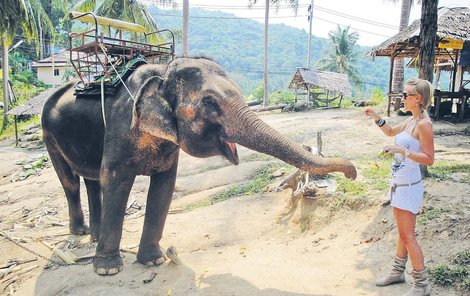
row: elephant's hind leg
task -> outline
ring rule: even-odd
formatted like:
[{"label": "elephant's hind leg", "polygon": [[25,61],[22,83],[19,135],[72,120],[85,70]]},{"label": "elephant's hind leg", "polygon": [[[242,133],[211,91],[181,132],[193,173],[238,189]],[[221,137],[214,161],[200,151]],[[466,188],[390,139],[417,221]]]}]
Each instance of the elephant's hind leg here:
[{"label": "elephant's hind leg", "polygon": [[81,235],[89,233],[89,228],[84,222],[84,217],[80,200],[80,183],[79,176],[74,173],[69,165],[59,152],[48,149],[51,160],[65,193],[68,202],[69,216],[69,229],[72,234]]},{"label": "elephant's hind leg", "polygon": [[89,209],[90,233],[92,241],[98,241],[100,232],[101,222],[101,207],[102,203],[101,198],[101,190],[99,181],[95,180],[85,179],[84,180],[87,190]]}]

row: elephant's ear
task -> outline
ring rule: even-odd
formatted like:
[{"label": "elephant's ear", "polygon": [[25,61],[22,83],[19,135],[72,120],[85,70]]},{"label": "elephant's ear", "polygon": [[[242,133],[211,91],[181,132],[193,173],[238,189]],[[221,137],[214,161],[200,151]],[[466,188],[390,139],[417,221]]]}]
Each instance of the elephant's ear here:
[{"label": "elephant's ear", "polygon": [[135,97],[131,127],[156,137],[170,141],[177,144],[177,133],[176,120],[173,114],[173,110],[169,104],[161,95],[161,89],[163,82],[162,78],[157,76],[146,80],[137,93]]}]

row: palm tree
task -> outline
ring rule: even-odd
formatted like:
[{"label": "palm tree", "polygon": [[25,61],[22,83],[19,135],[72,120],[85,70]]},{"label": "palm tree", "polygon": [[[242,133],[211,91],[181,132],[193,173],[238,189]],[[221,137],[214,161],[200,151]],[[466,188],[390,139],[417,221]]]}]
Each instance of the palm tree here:
[{"label": "palm tree", "polygon": [[[394,59],[394,65],[392,85],[392,92],[399,93],[403,91],[404,73],[404,59]],[[401,11],[399,27],[399,31],[404,30],[408,25],[410,16],[411,8],[415,0],[402,0],[401,7]],[[394,110],[399,110],[400,100],[395,101]],[[390,0],[393,2],[397,2],[400,0]],[[420,0],[416,2],[421,2]]]},{"label": "palm tree", "polygon": [[433,73],[435,54],[436,39],[437,25],[438,16],[437,9],[437,1],[433,0],[422,0],[421,20],[419,46],[420,50],[419,55],[420,56],[419,63],[419,77],[427,80],[431,82],[433,81]]},{"label": "palm tree", "polygon": [[[71,9],[76,11],[85,12],[94,11],[97,15],[121,20],[139,24],[146,28],[146,32],[154,32],[159,30],[157,25],[154,19],[147,10],[146,6],[135,0],[81,0]],[[159,36],[151,35],[148,41],[155,44],[160,43]],[[159,3],[166,4],[172,3],[172,0],[158,0]]]},{"label": "palm tree", "polygon": [[[396,59],[394,62],[394,69],[392,87],[392,92],[402,92],[403,88],[404,72],[404,59]],[[411,8],[413,4],[413,0],[402,0],[401,6],[401,10],[399,27],[399,31],[404,30],[408,25],[410,16]],[[393,0],[393,2],[397,2],[399,0]]]},{"label": "palm tree", "polygon": [[316,67],[317,69],[340,73],[345,73],[356,85],[360,85],[359,71],[354,67],[354,63],[358,60],[359,53],[356,49],[356,43],[359,37],[358,32],[349,32],[350,27],[342,28],[338,26],[336,31],[329,31],[329,37],[331,45],[327,53],[327,55],[318,61]]},{"label": "palm tree", "polygon": [[[37,40],[41,31],[50,33],[54,37],[54,29],[51,22],[40,1],[34,0],[4,0],[0,8],[0,34],[2,54],[3,88],[4,113],[2,129],[5,129],[8,123],[8,117],[6,113],[8,112],[10,100],[9,101],[8,82],[9,78],[8,51],[10,45],[18,29],[22,30],[24,36],[29,40]],[[37,44],[37,49],[39,48],[39,44]]]},{"label": "palm tree", "polygon": [[[285,2],[289,4],[294,10],[297,14],[298,0],[266,0],[265,7],[265,17],[264,40],[264,95],[263,106],[266,107],[269,105],[268,88],[268,45],[269,13],[270,3],[274,4],[278,6],[281,2]],[[249,0],[249,7],[256,4],[257,0]]]}]

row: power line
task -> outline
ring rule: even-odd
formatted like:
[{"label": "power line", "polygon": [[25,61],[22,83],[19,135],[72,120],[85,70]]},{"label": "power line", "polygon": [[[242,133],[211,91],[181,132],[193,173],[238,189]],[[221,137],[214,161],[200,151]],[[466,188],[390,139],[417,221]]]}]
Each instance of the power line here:
[{"label": "power line", "polygon": [[[190,18],[196,19],[242,19],[249,20],[264,19],[264,17],[252,17],[248,18],[240,17],[212,17],[194,16],[190,16]],[[374,35],[390,38],[391,36],[381,34],[356,28],[352,27],[349,28],[362,32]],[[338,25],[345,27],[349,27],[346,25],[324,19],[323,18],[315,17],[315,19]],[[182,16],[183,15],[169,14],[162,14],[158,13],[152,15],[164,16],[177,17],[181,18]],[[294,16],[290,16],[288,17],[277,17],[280,18],[290,18]],[[270,17],[273,18],[277,18],[275,17]]]},{"label": "power line", "polygon": [[316,7],[316,9],[335,15],[354,20],[361,22],[367,23],[373,25],[385,27],[398,30],[399,28],[400,27],[388,24],[370,20],[339,12],[325,8],[318,6],[314,6],[314,10]]},{"label": "power line", "polygon": [[[367,19],[351,15],[319,6],[315,5],[313,10],[317,10],[344,18],[377,26],[398,30],[398,26],[393,25]],[[191,4],[191,7],[203,8],[212,9],[240,10],[257,9],[266,9],[263,7],[257,7],[253,6],[249,8],[248,6],[230,6],[218,5],[196,4]],[[275,9],[288,9],[292,11],[293,7],[286,5],[280,5]],[[297,9],[307,8],[310,4],[299,4]],[[157,5],[156,1],[148,0],[141,0],[141,2],[145,2]],[[288,16],[291,17],[298,17],[296,16]]]}]

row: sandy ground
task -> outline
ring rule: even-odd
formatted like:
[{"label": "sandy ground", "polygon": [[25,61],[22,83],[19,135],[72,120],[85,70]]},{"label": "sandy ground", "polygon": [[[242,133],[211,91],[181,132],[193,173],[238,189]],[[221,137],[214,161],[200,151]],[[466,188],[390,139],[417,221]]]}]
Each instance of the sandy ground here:
[{"label": "sandy ground", "polygon": [[[254,170],[279,161],[238,146],[241,159],[240,166],[232,166],[220,157],[199,160],[182,153],[172,213],[168,216],[161,247],[175,246],[182,264],[177,265],[169,261],[158,267],[148,267],[135,263],[135,254],[124,251],[124,270],[115,276],[102,277],[95,274],[91,265],[45,268],[50,258],[56,259],[49,247],[68,245],[76,254],[93,255],[95,245],[90,243],[87,236],[76,237],[68,234],[68,217],[65,197],[52,167],[48,167],[23,180],[20,174],[23,170],[17,162],[31,159],[45,153],[44,148],[34,149],[15,148],[11,140],[0,143],[0,230],[37,254],[26,251],[5,238],[0,236],[0,267],[13,259],[38,259],[21,265],[0,281],[0,294],[25,295],[256,295],[316,296],[337,295],[401,295],[409,289],[409,283],[382,288],[374,287],[374,279],[385,272],[390,265],[397,233],[390,208],[382,206],[386,192],[370,192],[363,202],[339,208],[334,206],[339,195],[327,192],[311,200],[302,199],[290,216],[279,217],[289,203],[291,189],[246,195],[183,212],[178,209],[210,199],[211,195],[228,187],[247,181]],[[349,159],[358,166],[359,180],[363,180],[362,169],[379,160],[376,155],[380,148],[393,141],[383,136],[373,123],[362,116],[360,109],[349,110],[332,110],[290,114],[272,113],[260,115],[264,120],[285,135],[299,142],[316,145],[316,133],[321,130],[323,137],[323,153],[326,157],[339,156]],[[423,248],[428,266],[447,262],[453,254],[470,249],[470,186],[468,177],[456,175],[451,181],[426,180],[425,210],[434,208],[445,209],[444,215],[416,227]],[[435,125],[436,135],[436,160],[457,160],[463,163],[470,163],[470,137],[461,133],[468,124],[453,125],[438,121]],[[121,246],[135,251],[140,238],[148,179],[139,176],[131,193],[128,212],[126,216]],[[451,289],[433,285],[433,295],[452,296],[460,294]],[[311,222],[308,227],[301,227],[301,217],[309,217]],[[82,192],[83,208],[88,213],[85,192]],[[271,188],[282,180],[283,176],[272,179]],[[389,122],[398,122],[404,118],[392,117]],[[154,272],[156,277],[148,283],[144,283]],[[294,168],[288,167],[284,171],[291,172]]]}]

